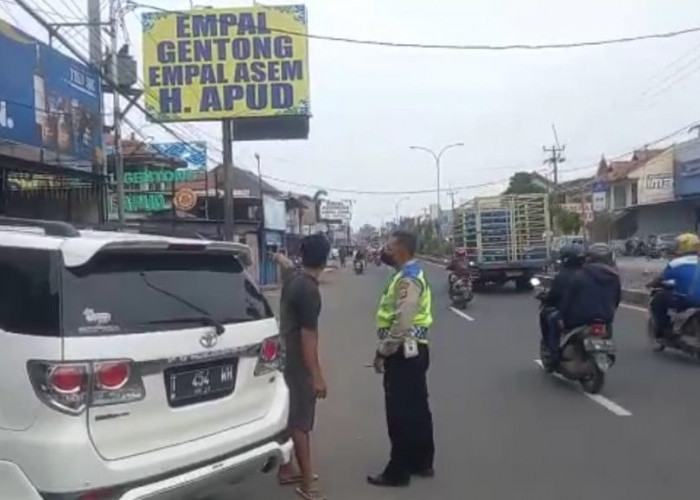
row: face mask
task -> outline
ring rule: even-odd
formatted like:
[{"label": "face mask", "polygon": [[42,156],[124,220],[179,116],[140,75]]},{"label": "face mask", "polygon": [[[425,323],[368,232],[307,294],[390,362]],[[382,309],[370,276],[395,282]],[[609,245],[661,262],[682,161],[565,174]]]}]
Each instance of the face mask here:
[{"label": "face mask", "polygon": [[380,255],[380,260],[385,264],[389,266],[393,267],[395,266],[395,262],[393,257],[386,249],[382,249]]}]

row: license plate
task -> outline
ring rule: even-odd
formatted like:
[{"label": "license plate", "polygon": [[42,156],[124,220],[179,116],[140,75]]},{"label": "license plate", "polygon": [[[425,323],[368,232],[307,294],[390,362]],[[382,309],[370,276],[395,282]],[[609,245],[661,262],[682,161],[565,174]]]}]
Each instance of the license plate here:
[{"label": "license plate", "polygon": [[587,352],[599,352],[610,353],[615,352],[615,345],[613,341],[609,339],[600,339],[586,338],[584,341],[584,346]]},{"label": "license plate", "polygon": [[523,275],[523,272],[519,271],[509,271],[507,272],[506,273],[506,277],[519,277]]},{"label": "license plate", "polygon": [[165,383],[168,400],[170,407],[179,407],[213,400],[227,396],[233,393],[236,381],[238,360],[233,359],[220,360],[172,368],[165,371]]}]

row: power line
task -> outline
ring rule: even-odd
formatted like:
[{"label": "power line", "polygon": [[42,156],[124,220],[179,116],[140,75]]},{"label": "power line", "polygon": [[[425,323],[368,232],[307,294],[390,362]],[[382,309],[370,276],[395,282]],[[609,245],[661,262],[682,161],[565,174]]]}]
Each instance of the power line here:
[{"label": "power line", "polygon": [[[532,44],[524,43],[500,45],[492,44],[443,44],[387,41],[314,34],[293,31],[267,26],[268,31],[313,39],[354,44],[401,48],[451,50],[494,51],[527,50],[567,49],[629,43],[647,40],[672,38],[694,33],[700,32],[700,27],[694,27],[673,31],[617,38],[589,41],[562,43]],[[128,1],[128,4],[138,7],[150,9],[163,12],[188,14],[191,12],[179,10],[171,10],[143,3]],[[265,8],[275,8],[272,6],[261,6]]]}]

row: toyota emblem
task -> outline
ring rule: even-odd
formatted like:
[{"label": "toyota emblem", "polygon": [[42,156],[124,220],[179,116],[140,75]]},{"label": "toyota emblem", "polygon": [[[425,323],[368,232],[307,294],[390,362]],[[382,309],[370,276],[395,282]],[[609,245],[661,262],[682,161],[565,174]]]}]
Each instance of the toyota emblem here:
[{"label": "toyota emblem", "polygon": [[212,348],[217,344],[218,340],[218,335],[214,332],[208,332],[200,337],[199,341],[202,346],[203,347],[208,349]]}]

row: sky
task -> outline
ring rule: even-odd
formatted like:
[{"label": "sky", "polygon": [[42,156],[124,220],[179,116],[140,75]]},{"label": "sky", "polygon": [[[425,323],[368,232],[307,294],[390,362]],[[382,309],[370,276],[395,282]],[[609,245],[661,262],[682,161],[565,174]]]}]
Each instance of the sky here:
[{"label": "sky", "polygon": [[[543,170],[543,146],[552,146],[554,123],[561,143],[566,144],[566,161],[561,167],[563,180],[593,173],[601,155],[612,157],[651,143],[700,119],[700,99],[696,98],[700,75],[700,32],[675,38],[606,46],[559,50],[521,51],[477,51],[405,49],[310,40],[311,128],[309,140],[235,143],[234,158],[238,167],[253,168],[255,152],[261,156],[263,174],[295,183],[271,182],[284,191],[313,193],[317,185],[328,190],[330,198],[355,200],[353,226],[394,219],[398,200],[400,216],[417,215],[436,200],[436,193],[404,196],[338,193],[332,189],[403,191],[436,189],[436,169],[429,153],[410,149],[411,145],[435,149],[461,141],[465,146],[447,151],[442,159],[442,206],[451,206],[445,190],[493,182],[489,188],[456,190],[455,201],[464,201],[476,195],[495,194],[506,185],[508,177],[517,170]],[[486,2],[455,0],[421,1],[409,0],[308,0],[309,33],[390,41],[443,44],[568,43],[673,31],[700,25],[700,2],[689,0],[641,0],[490,0]],[[52,20],[85,15],[85,0],[27,0]],[[189,136],[208,141],[211,157],[220,158],[220,126],[214,123],[175,126]],[[14,16],[24,29],[45,40],[47,35],[9,0],[0,0],[0,17]],[[125,13],[125,28],[135,56],[141,61],[140,12]],[[188,9],[191,2],[179,0],[143,0],[148,4],[170,9]],[[173,140],[157,126],[152,124],[141,129],[155,140]],[[253,2],[205,0],[201,3],[213,6],[247,6]],[[67,31],[76,45],[87,47],[85,32]],[[145,122],[137,112],[129,116],[140,128]],[[671,140],[681,141],[688,136],[680,133]],[[291,2],[268,0],[268,4]]]}]

